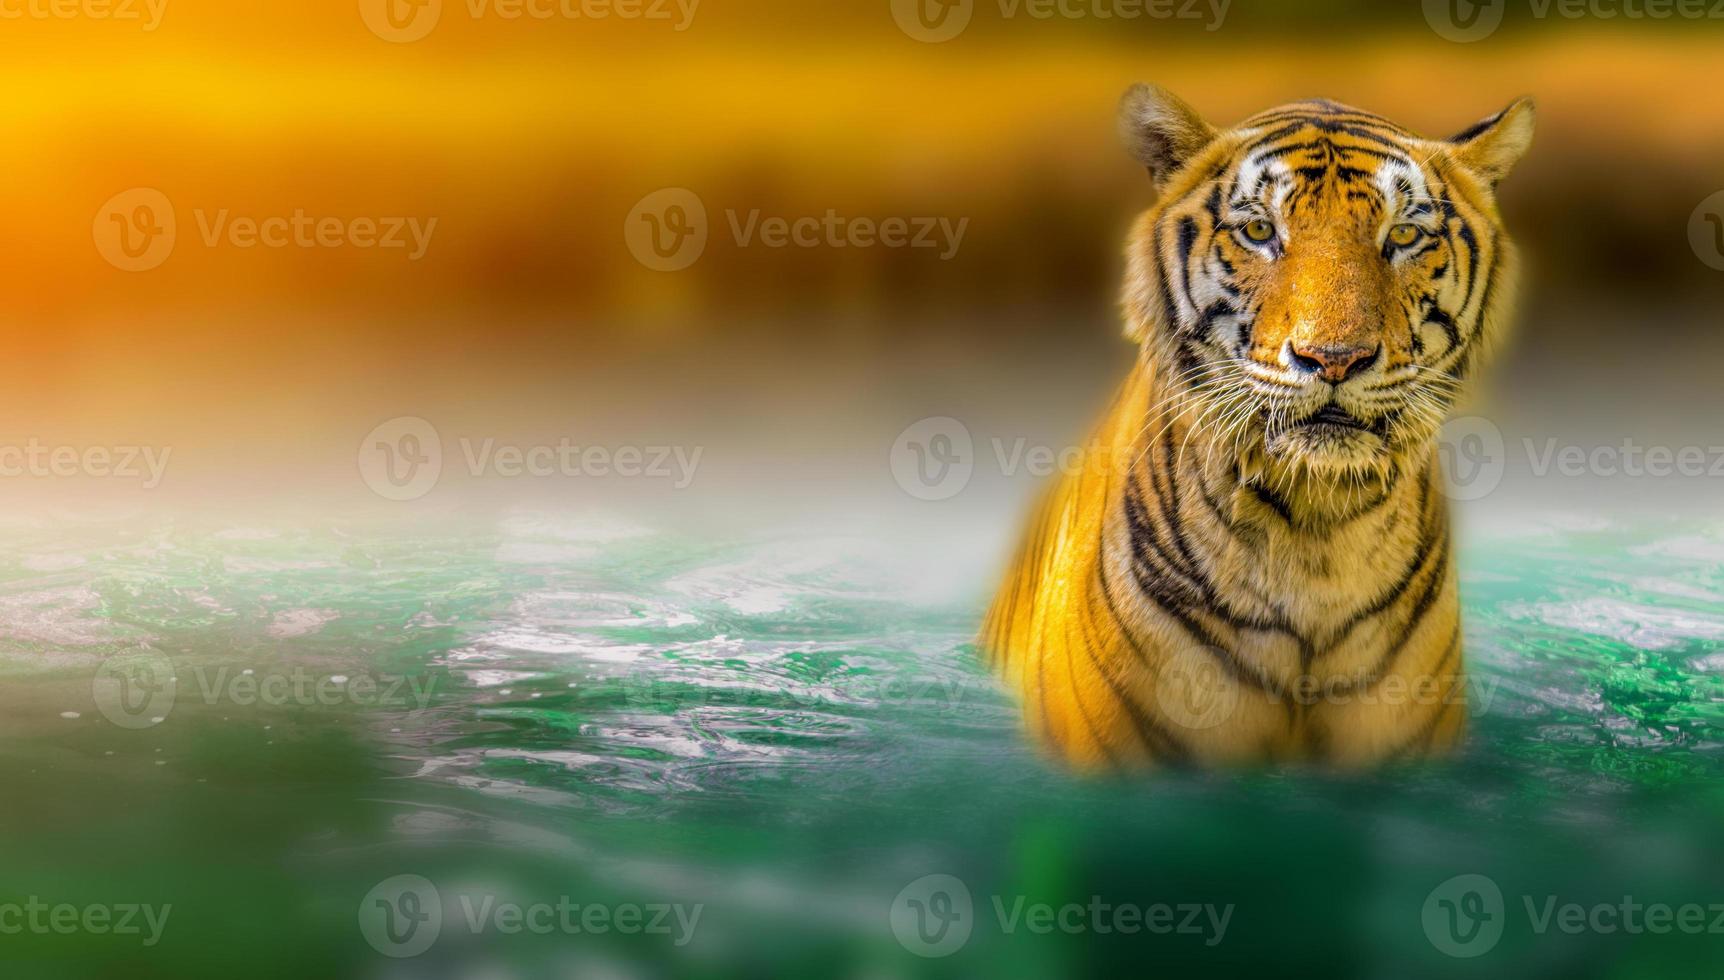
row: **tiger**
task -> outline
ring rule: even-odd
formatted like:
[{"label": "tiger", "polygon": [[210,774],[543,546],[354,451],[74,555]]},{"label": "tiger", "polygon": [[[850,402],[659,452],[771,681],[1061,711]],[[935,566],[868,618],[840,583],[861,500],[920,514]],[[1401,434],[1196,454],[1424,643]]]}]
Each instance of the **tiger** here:
[{"label": "tiger", "polygon": [[1260,764],[1359,768],[1455,751],[1468,726],[1459,597],[1439,451],[1441,430],[1508,329],[1520,265],[1495,203],[1498,186],[1531,146],[1536,108],[1525,97],[1447,140],[1429,140],[1380,116],[1329,100],[1296,101],[1219,130],[1167,89],[1139,83],[1120,102],[1119,131],[1134,160],[1148,170],[1156,197],[1129,232],[1121,307],[1135,363],[1086,447],[1046,495],[984,620],[976,645],[1019,698],[1030,736],[1057,759],[1080,769],[1206,768]]}]

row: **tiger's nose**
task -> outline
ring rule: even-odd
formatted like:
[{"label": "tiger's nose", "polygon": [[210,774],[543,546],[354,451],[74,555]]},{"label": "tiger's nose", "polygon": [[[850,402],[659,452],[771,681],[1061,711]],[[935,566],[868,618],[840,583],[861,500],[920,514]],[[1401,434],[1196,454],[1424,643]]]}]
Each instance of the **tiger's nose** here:
[{"label": "tiger's nose", "polygon": [[1377,359],[1381,350],[1380,344],[1370,346],[1342,344],[1338,345],[1302,344],[1294,342],[1290,346],[1290,356],[1293,366],[1308,373],[1317,374],[1327,381],[1338,384],[1371,366]]}]

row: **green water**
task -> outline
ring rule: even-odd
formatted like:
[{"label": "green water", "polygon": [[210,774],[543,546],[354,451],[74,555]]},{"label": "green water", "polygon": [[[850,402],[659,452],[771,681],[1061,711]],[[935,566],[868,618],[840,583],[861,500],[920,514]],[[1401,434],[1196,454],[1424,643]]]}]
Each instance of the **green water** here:
[{"label": "green water", "polygon": [[[1077,779],[1049,767],[1018,743],[1016,710],[967,647],[985,590],[918,587],[899,550],[862,537],[804,535],[713,541],[631,525],[524,515],[486,522],[234,526],[217,521],[8,529],[0,577],[0,977],[1044,977],[1109,973],[1646,978],[1724,976],[1724,711],[1724,535],[1683,525],[1626,530],[1577,522],[1469,545],[1464,570],[1475,729],[1465,757],[1351,780],[1300,772]],[[559,904],[699,913],[689,930],[531,929],[471,928],[466,909]],[[366,937],[378,886],[405,874],[426,878],[447,911],[428,951],[389,957]],[[155,935],[45,926],[6,933],[5,906],[172,906]],[[952,916],[902,918],[932,874],[955,875],[971,893],[968,941],[940,959],[917,954]],[[1482,917],[1501,932],[1450,955],[1439,948],[1460,899],[1438,887],[1458,875],[1485,875],[1504,898]],[[1628,931],[1593,906],[1701,906],[1702,928]],[[1166,912],[1163,931],[1116,929],[1120,907]],[[1542,910],[1573,904],[1595,924],[1567,932]],[[1053,906],[1046,931],[1018,911]]]}]

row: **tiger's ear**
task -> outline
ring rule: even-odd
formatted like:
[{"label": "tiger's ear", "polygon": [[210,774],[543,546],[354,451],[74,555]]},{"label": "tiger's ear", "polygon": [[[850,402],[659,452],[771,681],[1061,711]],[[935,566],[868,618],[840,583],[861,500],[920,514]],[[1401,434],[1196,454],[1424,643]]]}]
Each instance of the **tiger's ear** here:
[{"label": "tiger's ear", "polygon": [[1536,112],[1531,98],[1521,98],[1496,115],[1483,120],[1449,140],[1460,163],[1494,185],[1507,176],[1531,145],[1534,133]]},{"label": "tiger's ear", "polygon": [[1118,124],[1121,139],[1133,157],[1147,168],[1157,188],[1162,187],[1173,174],[1214,140],[1217,134],[1193,109],[1177,96],[1157,86],[1139,83],[1131,87],[1122,98],[1119,111]]}]

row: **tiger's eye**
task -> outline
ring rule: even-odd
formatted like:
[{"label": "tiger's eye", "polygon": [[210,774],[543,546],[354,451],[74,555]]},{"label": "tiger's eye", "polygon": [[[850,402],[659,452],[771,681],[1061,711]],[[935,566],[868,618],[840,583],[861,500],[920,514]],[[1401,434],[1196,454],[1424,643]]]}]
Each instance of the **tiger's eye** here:
[{"label": "tiger's eye", "polygon": [[1416,225],[1408,223],[1395,225],[1390,231],[1389,236],[1390,242],[1397,247],[1406,247],[1415,243],[1423,234],[1423,230]]},{"label": "tiger's eye", "polygon": [[1269,221],[1258,219],[1245,224],[1242,229],[1245,236],[1249,241],[1260,244],[1266,243],[1275,237],[1275,228]]}]

